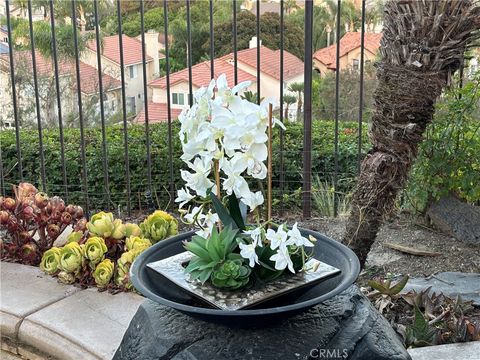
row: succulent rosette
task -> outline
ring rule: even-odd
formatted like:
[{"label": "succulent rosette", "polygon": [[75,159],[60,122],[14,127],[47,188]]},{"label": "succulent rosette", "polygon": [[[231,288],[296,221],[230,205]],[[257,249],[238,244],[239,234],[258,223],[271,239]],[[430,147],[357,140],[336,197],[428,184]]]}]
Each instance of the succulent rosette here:
[{"label": "succulent rosette", "polygon": [[89,260],[90,265],[93,269],[93,267],[104,259],[104,255],[108,250],[104,239],[100,237],[92,237],[87,240],[84,247],[84,254],[85,258]]},{"label": "succulent rosette", "polygon": [[76,278],[75,275],[75,274],[68,272],[64,271],[60,271],[57,276],[60,282],[61,282],[65,284],[70,284],[74,283]]},{"label": "succulent rosette", "polygon": [[164,211],[158,210],[148,216],[146,220],[140,224],[140,227],[143,232],[144,236],[150,239],[154,242],[157,242],[178,233],[178,223],[176,219],[171,215]]},{"label": "succulent rosette", "polygon": [[84,234],[80,231],[74,231],[68,235],[66,241],[67,243],[76,242],[78,243],[82,238]]},{"label": "succulent rosette", "polygon": [[138,225],[136,224],[131,223],[127,223],[126,225],[125,223],[125,236],[126,238],[135,237],[141,237],[142,235],[142,231]]},{"label": "succulent rosette", "polygon": [[82,246],[75,242],[72,242],[67,244],[63,247],[61,249],[59,265],[59,269],[63,271],[71,273],[75,273],[79,271],[83,264],[83,251]]},{"label": "succulent rosette", "polygon": [[136,248],[138,249],[133,249],[123,253],[120,258],[117,262],[117,271],[115,279],[115,284],[129,290],[132,288],[132,285],[129,278],[129,271],[131,266],[134,261],[146,248]]},{"label": "succulent rosette", "polygon": [[96,236],[102,237],[106,238],[111,237],[115,229],[114,219],[112,213],[99,212],[99,213],[93,215],[90,220],[86,225],[91,235]]},{"label": "succulent rosette", "polygon": [[105,259],[97,265],[92,275],[94,279],[97,286],[98,287],[103,288],[107,286],[111,279],[114,273],[114,263],[109,259]]},{"label": "succulent rosette", "polygon": [[126,251],[134,250],[139,249],[145,249],[151,246],[152,244],[149,239],[138,237],[139,236],[135,237],[131,237],[126,239],[125,246]]},{"label": "succulent rosette", "polygon": [[61,249],[57,247],[52,247],[43,254],[40,265],[40,269],[46,273],[50,275],[54,275],[59,269],[59,265],[61,253]]},{"label": "succulent rosette", "polygon": [[120,219],[115,219],[113,223],[113,230],[111,236],[113,238],[117,240],[120,240],[124,238],[126,234],[126,227],[122,222]]},{"label": "succulent rosette", "polygon": [[219,288],[230,290],[235,290],[243,287],[250,281],[251,268],[243,264],[243,261],[235,259],[236,260],[227,260],[216,269],[212,273],[210,278],[213,285]]}]

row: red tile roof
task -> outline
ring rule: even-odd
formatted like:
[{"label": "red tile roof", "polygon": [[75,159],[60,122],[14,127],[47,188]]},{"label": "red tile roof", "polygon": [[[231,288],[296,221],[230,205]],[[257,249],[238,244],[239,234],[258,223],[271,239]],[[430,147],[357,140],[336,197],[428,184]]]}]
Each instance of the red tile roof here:
[{"label": "red tile roof", "polygon": [[[141,41],[130,37],[126,35],[122,35],[123,47],[123,54],[124,62],[125,66],[142,63],[142,50]],[[103,44],[102,55],[114,62],[120,65],[120,52],[119,39],[118,35],[114,35],[110,36],[103,37]],[[96,53],[96,42],[94,39],[87,42],[87,47]],[[153,60],[150,56],[146,55],[146,61],[149,62]]]},{"label": "red tile roof", "polygon": [[[211,79],[210,60],[192,66],[192,84],[198,87],[207,86]],[[225,74],[229,85],[233,87],[234,81],[234,66],[223,59],[215,59],[214,64],[215,79],[222,74]],[[170,86],[180,82],[189,82],[188,68],[187,68],[180,71],[170,74]],[[255,81],[256,77],[238,68],[238,82],[249,81]],[[166,77],[162,77],[151,82],[149,85],[155,87],[166,88]]]},{"label": "red tile roof", "polygon": [[[160,103],[148,102],[148,113],[149,123],[153,123],[164,122],[168,121],[168,105],[164,103]],[[145,123],[145,118],[144,107],[140,112],[135,119],[135,123]],[[173,122],[175,119],[176,121],[182,110],[180,109],[175,109],[171,108],[171,118]]]},{"label": "red tile roof", "polygon": [[[260,52],[260,68],[262,72],[267,74],[280,81],[280,50],[273,50],[261,45]],[[302,61],[294,55],[287,51],[284,51],[284,79],[288,80],[298,75],[303,74],[304,70],[304,65]],[[237,53],[238,62],[242,62],[249,66],[253,67],[255,70],[257,67],[257,48],[251,48],[239,51]],[[233,62],[234,53],[227,54],[222,59]]]},{"label": "red tile roof", "polygon": [[[340,57],[342,57],[353,50],[359,48],[361,45],[361,32],[348,32],[340,39]],[[331,69],[335,70],[336,66],[336,43],[327,47],[318,50],[314,53],[313,58],[319,61]],[[375,54],[379,48],[382,35],[381,33],[365,33],[365,49]]]},{"label": "red tile roof", "polygon": [[[98,92],[98,70],[86,63],[80,62],[81,87],[82,93],[89,95]],[[45,75],[49,75],[53,73],[53,63],[51,59],[44,57],[41,53],[36,52],[35,57],[37,74]],[[76,70],[76,66],[74,62],[62,61],[58,63],[59,70],[59,74],[64,76],[69,75],[75,78]],[[32,67],[32,59],[30,51],[14,51],[15,61],[14,61],[16,67],[19,62],[26,62],[28,66]],[[102,78],[103,82],[103,86],[106,91],[118,88],[121,86],[121,82],[104,73]],[[9,59],[8,55],[1,55],[0,59],[8,63],[9,63]],[[73,82],[74,88],[76,90],[76,81]]]}]

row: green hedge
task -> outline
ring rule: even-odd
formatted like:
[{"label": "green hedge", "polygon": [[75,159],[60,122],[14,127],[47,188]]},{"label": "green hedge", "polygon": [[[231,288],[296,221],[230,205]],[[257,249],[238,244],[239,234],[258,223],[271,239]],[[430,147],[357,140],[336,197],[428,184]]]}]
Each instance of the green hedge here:
[{"label": "green hedge", "polygon": [[[143,207],[144,193],[147,189],[147,173],[145,127],[139,125],[131,125],[128,129],[128,142],[132,207],[137,208]],[[111,208],[125,207],[126,203],[126,185],[123,132],[120,126],[107,127],[108,168],[111,198]],[[168,124],[151,124],[151,135],[152,177],[158,205],[162,207],[167,205],[169,197]],[[91,205],[95,209],[106,208],[104,181],[102,163],[102,138],[100,128],[87,128],[85,133],[88,185],[88,193]],[[313,147],[312,151],[313,171],[323,179],[331,179],[334,167],[334,123],[330,121],[319,121],[313,121]],[[289,192],[302,186],[303,123],[288,123],[285,135],[284,157],[286,188]],[[68,183],[69,201],[83,205],[82,178],[82,167],[80,151],[80,137],[78,129],[65,129],[65,151]],[[60,145],[58,129],[47,129],[43,134],[47,184],[47,193],[63,196],[64,192],[62,177]],[[340,182],[355,177],[357,162],[357,124],[353,122],[341,122],[339,134],[339,152]],[[24,180],[40,185],[40,167],[38,143],[38,133],[34,130],[21,130],[20,137]],[[19,182],[18,174],[15,137],[14,131],[3,131],[0,135],[5,181],[8,192],[10,185]],[[178,123],[173,124],[173,160],[174,178],[176,189],[182,186],[180,171],[184,166],[180,159],[181,149],[178,135]],[[274,186],[278,186],[279,170],[279,132],[275,130],[274,141]],[[365,149],[369,146],[364,138]]]}]

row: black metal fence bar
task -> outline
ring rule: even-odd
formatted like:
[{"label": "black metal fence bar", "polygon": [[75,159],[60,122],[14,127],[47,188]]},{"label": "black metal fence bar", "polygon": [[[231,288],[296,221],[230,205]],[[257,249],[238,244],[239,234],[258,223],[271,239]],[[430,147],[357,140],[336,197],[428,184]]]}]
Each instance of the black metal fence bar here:
[{"label": "black metal fence bar", "polygon": [[50,17],[50,21],[52,38],[52,55],[54,68],[55,82],[56,97],[59,132],[60,151],[62,174],[62,180],[64,188],[64,198],[67,203],[68,201],[68,187],[66,167],[64,138],[63,123],[60,93],[61,93],[57,51],[56,36],[55,26],[54,11],[54,4],[53,0],[50,0],[49,3]]},{"label": "black metal fence bar", "polygon": [[[152,172],[151,155],[150,132],[149,120],[148,105],[148,92],[147,83],[148,83],[146,67],[146,55],[145,36],[144,13],[144,0],[140,0],[140,18],[141,30],[142,52],[142,68],[143,74],[144,106],[145,132],[146,141],[147,173],[147,178],[148,192],[150,197],[153,193],[152,184]],[[159,64],[155,64],[155,69],[157,69]]]},{"label": "black metal fence bar", "polygon": [[117,0],[117,15],[118,27],[119,47],[120,65],[120,69],[122,88],[121,96],[122,96],[122,105],[123,124],[124,146],[124,153],[125,169],[127,197],[127,212],[130,217],[131,214],[131,195],[130,172],[129,160],[128,139],[127,105],[126,102],[126,92],[125,83],[126,85],[125,74],[124,54],[123,45],[123,32],[122,28],[121,5],[120,6],[121,1]]},{"label": "black metal fence bar", "polygon": [[173,143],[171,107],[170,79],[170,68],[169,51],[168,28],[168,11],[167,0],[164,0],[163,4],[164,14],[164,35],[165,37],[166,75],[167,108],[168,132],[168,149],[169,171],[169,183],[170,197],[169,206],[173,209],[174,205],[173,201],[175,188],[174,183],[173,155]]},{"label": "black metal fence bar", "polygon": [[9,57],[10,77],[12,92],[12,101],[13,111],[15,126],[16,148],[17,158],[17,163],[19,176],[19,180],[23,182],[22,150],[21,152],[20,137],[20,120],[18,114],[16,87],[15,77],[13,39],[10,9],[10,0],[6,0],[6,7],[7,29],[8,33],[9,53]]},{"label": "black metal fence bar", "polygon": [[29,24],[30,44],[31,50],[32,70],[34,84],[35,100],[35,104],[37,123],[39,143],[40,172],[42,189],[43,191],[47,191],[46,184],[45,161],[43,143],[42,121],[41,120],[40,106],[39,93],[36,61],[35,44],[33,27],[32,12],[32,1],[28,0],[28,20]]},{"label": "black metal fence bar", "polygon": [[339,155],[338,157],[339,146],[338,142],[339,140],[338,136],[339,126],[339,91],[340,69],[340,46],[341,24],[341,0],[338,0],[337,5],[336,20],[336,59],[335,82],[335,119],[334,142],[334,166],[333,187],[335,192],[333,201],[334,205],[334,216],[336,217],[338,213],[338,200],[336,194],[336,192],[338,185]]},{"label": "black metal fence bar", "polygon": [[214,19],[213,4],[213,0],[209,0],[209,16],[210,24],[209,22],[210,29],[209,27],[210,33],[210,59],[211,67],[210,65],[211,76],[212,80],[215,76],[214,65],[215,56],[214,45]]},{"label": "black metal fence bar", "polygon": [[358,143],[357,173],[360,174],[361,165],[362,157],[362,129],[363,117],[364,95],[364,55],[365,31],[366,1],[362,0],[361,13],[362,18],[361,31],[360,68],[360,73],[359,106],[358,129]]},{"label": "black metal fence bar", "polygon": [[260,43],[261,45],[260,38],[260,0],[256,0],[256,38],[257,36],[256,42],[257,50],[256,48],[257,58],[256,57],[257,65],[256,63],[257,71],[257,103],[260,104],[261,100],[260,82],[261,64],[261,60],[260,58],[261,54]]},{"label": "black metal fence bar", "polygon": [[303,218],[311,218],[311,187],[312,165],[312,155],[311,151],[312,147],[312,82],[313,62],[312,58],[313,54],[313,44],[312,40],[313,24],[313,1],[307,1],[305,4],[305,19],[304,42],[305,59],[304,64],[304,127],[303,160]]},{"label": "black metal fence bar", "polygon": [[[282,123],[284,120],[283,114],[284,108],[283,100],[284,92],[284,0],[281,0],[280,3],[280,81],[279,118]],[[279,126],[279,133],[280,137],[279,142],[279,179],[280,201],[280,211],[283,216],[284,204],[283,198],[284,192],[285,175],[284,172],[284,130]]]},{"label": "black metal fence bar", "polygon": [[233,26],[232,30],[233,34],[233,44],[234,66],[234,82],[236,86],[238,83],[238,65],[237,44],[237,5],[236,0],[232,0],[233,12]]},{"label": "black metal fence bar", "polygon": [[82,173],[83,187],[85,207],[85,212],[88,218],[90,208],[89,204],[88,183],[88,171],[86,161],[86,147],[84,129],[84,123],[82,102],[81,87],[81,77],[80,68],[79,53],[77,33],[76,12],[76,1],[72,0],[71,4],[72,22],[74,42],[75,62],[76,74],[77,96],[79,116],[79,123],[81,143],[81,151]]},{"label": "black metal fence bar", "polygon": [[191,27],[190,4],[190,0],[186,0],[186,14],[187,20],[186,18],[187,24],[187,64],[188,68],[189,86],[189,105],[192,106],[193,102],[193,96],[192,73],[192,58],[191,35]]},{"label": "black metal fence bar", "polygon": [[98,74],[98,82],[100,95],[99,96],[100,112],[101,122],[102,144],[102,168],[103,172],[106,204],[106,209],[110,211],[110,188],[109,184],[108,161],[108,155],[107,142],[105,118],[105,113],[103,97],[104,93],[103,84],[103,72],[101,56],[102,52],[100,34],[98,12],[98,0],[94,0],[94,7],[95,29],[96,47],[96,51]]}]

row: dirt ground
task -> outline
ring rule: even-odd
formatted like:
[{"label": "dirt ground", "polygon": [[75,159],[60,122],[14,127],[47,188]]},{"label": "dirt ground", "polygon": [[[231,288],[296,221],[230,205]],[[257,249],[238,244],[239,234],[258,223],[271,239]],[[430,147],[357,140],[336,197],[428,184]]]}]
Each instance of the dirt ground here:
[{"label": "dirt ground", "polygon": [[[387,223],[382,227],[368,257],[366,270],[363,275],[371,274],[373,276],[409,274],[411,276],[426,276],[440,272],[454,271],[465,272],[480,272],[480,245],[470,245],[442,233],[430,227],[423,219],[410,217],[402,215]],[[321,232],[334,239],[341,240],[345,230],[345,218],[330,219],[320,218],[314,218],[307,221],[302,221],[300,226]],[[439,256],[419,256],[411,255],[386,247],[384,243],[392,243],[424,250],[441,253]]]}]

